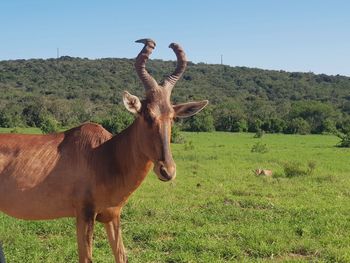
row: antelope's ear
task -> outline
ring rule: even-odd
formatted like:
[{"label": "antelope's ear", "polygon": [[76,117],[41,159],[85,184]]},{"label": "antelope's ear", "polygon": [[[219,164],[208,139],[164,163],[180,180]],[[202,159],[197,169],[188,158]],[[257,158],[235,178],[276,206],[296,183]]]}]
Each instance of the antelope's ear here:
[{"label": "antelope's ear", "polygon": [[134,114],[136,114],[140,112],[141,108],[141,103],[138,97],[130,94],[129,92],[125,91],[124,90],[123,97],[123,101],[124,105],[128,111],[129,111]]},{"label": "antelope's ear", "polygon": [[173,108],[175,112],[177,118],[186,118],[192,116],[196,114],[200,111],[208,104],[208,100],[205,100],[196,102],[191,102],[175,105],[173,105]]}]

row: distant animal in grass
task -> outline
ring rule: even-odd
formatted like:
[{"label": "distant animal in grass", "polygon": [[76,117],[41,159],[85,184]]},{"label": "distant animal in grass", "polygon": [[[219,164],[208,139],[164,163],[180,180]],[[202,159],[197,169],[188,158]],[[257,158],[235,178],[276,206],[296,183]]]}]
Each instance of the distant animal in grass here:
[{"label": "distant animal in grass", "polygon": [[268,176],[272,176],[273,173],[272,170],[264,169],[257,169],[253,171],[256,175]]}]

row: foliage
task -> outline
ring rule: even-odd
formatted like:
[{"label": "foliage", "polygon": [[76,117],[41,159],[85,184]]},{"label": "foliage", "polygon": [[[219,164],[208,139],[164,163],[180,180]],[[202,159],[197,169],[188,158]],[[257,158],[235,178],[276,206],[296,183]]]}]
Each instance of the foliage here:
[{"label": "foliage", "polygon": [[283,168],[285,176],[289,178],[297,176],[301,176],[310,175],[313,173],[316,167],[316,163],[313,161],[309,161],[307,164],[307,168],[303,167],[303,165],[299,162],[294,162],[286,162],[283,164]]},{"label": "foliage", "polygon": [[214,109],[213,114],[215,130],[219,131],[240,132],[246,132],[248,129],[247,119],[244,111],[242,105],[239,105],[239,103],[221,103]]},{"label": "foliage", "polygon": [[173,143],[180,144],[185,142],[185,137],[181,134],[179,125],[175,124],[174,124],[171,131],[171,143]]},{"label": "foliage", "polygon": [[100,123],[103,127],[113,134],[115,134],[119,133],[127,127],[132,123],[134,119],[133,116],[122,107],[117,107],[112,111],[111,112],[110,117],[101,120]]},{"label": "foliage", "polygon": [[289,114],[292,120],[298,120],[299,123],[296,125],[302,125],[299,129],[297,128],[298,133],[321,133],[327,129],[324,124],[327,122],[330,122],[331,119],[336,117],[337,114],[331,105],[326,103],[322,103],[317,101],[302,101],[293,104],[291,111]]},{"label": "foliage", "polygon": [[45,116],[41,122],[40,127],[42,133],[46,134],[58,132],[59,130],[58,123],[54,118],[50,116]]},{"label": "foliage", "polygon": [[[176,103],[192,100],[209,99],[211,107],[185,122],[181,128],[190,131],[209,131],[213,130],[235,132],[256,132],[260,129],[267,133],[296,133],[303,134],[332,132],[335,128],[343,132],[350,129],[350,78],[343,76],[329,76],[322,74],[276,71],[218,65],[188,63],[187,69],[173,91],[172,100]],[[114,133],[120,131],[120,127],[124,127],[123,121],[117,125],[114,120],[113,109],[122,105],[122,91],[127,90],[139,96],[144,96],[142,86],[135,72],[132,59],[100,59],[92,60],[65,56],[58,59],[41,59],[0,61],[0,127],[40,127],[44,116],[51,115],[61,126],[68,127],[96,119],[103,120],[105,125]],[[152,75],[159,81],[175,68],[175,63],[171,61],[151,60],[147,66]]]},{"label": "foliage", "polygon": [[311,127],[309,123],[304,119],[300,117],[296,117],[298,118],[293,118],[289,123],[285,131],[290,134],[303,134],[301,135],[309,134],[311,131]]},{"label": "foliage", "polygon": [[264,134],[264,131],[260,129],[255,133],[254,138],[262,138]]},{"label": "foliage", "polygon": [[11,129],[10,132],[11,133],[16,133],[14,134],[19,133],[19,131],[18,127],[15,127]]},{"label": "foliage", "polygon": [[340,142],[338,142],[337,146],[340,147],[346,148],[350,148],[350,132],[344,133],[346,134],[339,132],[337,132],[336,135],[340,138]]},{"label": "foliage", "polygon": [[204,110],[199,113],[185,120],[185,124],[184,126],[186,131],[203,132],[209,132],[214,131],[214,120],[212,115],[210,111],[208,110]]},{"label": "foliage", "polygon": [[255,143],[252,147],[251,150],[252,153],[267,153],[269,151],[267,145],[260,142]]}]

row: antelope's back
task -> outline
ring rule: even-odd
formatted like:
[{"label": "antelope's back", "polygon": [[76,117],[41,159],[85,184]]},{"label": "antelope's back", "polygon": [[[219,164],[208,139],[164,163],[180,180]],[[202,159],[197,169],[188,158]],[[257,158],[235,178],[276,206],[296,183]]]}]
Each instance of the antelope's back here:
[{"label": "antelope's back", "polygon": [[[79,195],[79,190],[76,185],[84,185],[91,177],[91,172],[89,169],[89,159],[94,148],[100,145],[111,137],[111,134],[100,126],[95,124],[84,124],[65,132],[49,135],[34,135],[4,134],[0,135],[0,209],[15,217],[28,218],[30,213],[32,219],[44,219],[40,207],[44,208],[48,211],[52,209],[50,217],[54,218],[59,216],[57,213],[60,208],[64,215],[69,209],[69,202],[75,198],[75,195]],[[23,206],[28,203],[30,200],[30,205]],[[21,208],[21,212],[17,211]],[[37,214],[34,210],[38,210]]]}]

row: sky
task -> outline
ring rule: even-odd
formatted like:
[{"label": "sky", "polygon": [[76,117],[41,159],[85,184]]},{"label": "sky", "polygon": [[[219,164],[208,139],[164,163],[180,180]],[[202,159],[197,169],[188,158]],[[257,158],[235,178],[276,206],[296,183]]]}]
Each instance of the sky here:
[{"label": "sky", "polygon": [[39,58],[56,58],[58,47],[60,56],[85,57],[93,59],[109,57],[124,58],[135,58],[142,45],[133,42],[141,38],[153,38],[158,45],[151,58],[167,60],[175,60],[175,56],[167,46],[172,42],[177,42],[183,46],[190,61],[219,64],[222,56],[224,65],[241,66],[278,70],[322,73],[334,75],[338,74],[350,76],[350,1],[343,0],[192,0],[77,0],[0,0],[0,60]]}]

